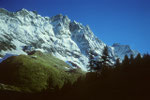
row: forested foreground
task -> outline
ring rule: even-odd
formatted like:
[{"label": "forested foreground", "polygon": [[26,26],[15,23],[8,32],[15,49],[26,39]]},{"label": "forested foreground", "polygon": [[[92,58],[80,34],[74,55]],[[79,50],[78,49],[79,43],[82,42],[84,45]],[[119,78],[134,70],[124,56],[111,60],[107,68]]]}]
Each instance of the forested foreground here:
[{"label": "forested foreground", "polygon": [[92,71],[87,73],[85,77],[80,77],[76,82],[72,84],[68,82],[60,89],[56,87],[52,92],[51,89],[45,90],[43,92],[39,93],[29,94],[21,93],[6,91],[2,91],[0,97],[1,95],[1,100],[7,99],[11,100],[12,99],[21,99],[19,100],[26,99],[31,99],[40,100],[38,99],[47,100],[82,100],[80,99],[87,100],[137,100],[149,100],[150,98],[150,55],[147,54],[142,57],[141,58],[140,53],[136,58],[130,57],[129,59],[126,55],[124,61],[121,63],[117,60],[115,65],[111,66],[104,66],[99,70]]}]

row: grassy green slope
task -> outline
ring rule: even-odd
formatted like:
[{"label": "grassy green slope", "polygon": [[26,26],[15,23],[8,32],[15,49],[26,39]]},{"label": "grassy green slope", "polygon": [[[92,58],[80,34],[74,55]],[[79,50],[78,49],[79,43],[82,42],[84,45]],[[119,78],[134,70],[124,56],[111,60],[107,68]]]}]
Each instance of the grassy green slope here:
[{"label": "grassy green slope", "polygon": [[11,85],[15,87],[16,87],[16,89],[25,92],[38,92],[44,90],[48,88],[52,90],[57,87],[61,88],[65,82],[74,82],[78,77],[82,75],[82,72],[78,71],[67,71],[65,67],[71,67],[64,62],[54,57],[50,54],[44,54],[40,52],[33,52],[29,55],[25,55],[15,56],[11,57],[4,61],[0,64],[0,83]]}]

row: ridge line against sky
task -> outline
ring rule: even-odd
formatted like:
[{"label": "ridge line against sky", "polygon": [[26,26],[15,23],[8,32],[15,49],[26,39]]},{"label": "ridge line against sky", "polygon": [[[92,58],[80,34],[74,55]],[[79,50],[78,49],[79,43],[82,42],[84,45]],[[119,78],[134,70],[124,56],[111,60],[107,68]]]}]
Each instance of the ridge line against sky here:
[{"label": "ridge line against sky", "polygon": [[8,10],[9,11],[16,11],[20,9],[24,8],[31,11],[35,10],[39,14],[43,16],[50,16],[48,17],[54,16],[60,13],[64,14],[62,15],[66,15],[72,20],[76,20],[76,21],[81,23],[84,25],[88,24],[93,32],[98,38],[104,42],[109,45],[111,45],[114,43],[128,44],[133,49],[137,50],[142,53],[146,53],[148,52],[150,53],[150,18],[150,0],[0,0],[0,8],[4,8]]}]

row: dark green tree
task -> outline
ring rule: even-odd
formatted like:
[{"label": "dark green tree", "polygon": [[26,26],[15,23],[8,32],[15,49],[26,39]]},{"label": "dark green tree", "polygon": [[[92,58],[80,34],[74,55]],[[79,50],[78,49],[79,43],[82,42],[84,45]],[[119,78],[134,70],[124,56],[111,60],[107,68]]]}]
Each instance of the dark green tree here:
[{"label": "dark green tree", "polygon": [[143,57],[142,63],[146,65],[145,66],[149,67],[150,65],[150,56],[147,52],[147,54],[144,54]]},{"label": "dark green tree", "polygon": [[130,57],[129,61],[130,59],[130,64],[133,64],[134,60],[134,57],[132,53],[130,56]]},{"label": "dark green tree", "polygon": [[138,54],[135,58],[135,62],[134,62],[138,67],[140,63],[141,63],[142,59],[142,58],[140,53],[138,53]]},{"label": "dark green tree", "polygon": [[117,58],[114,65],[114,70],[115,72],[119,72],[121,67],[121,63],[119,58]]},{"label": "dark green tree", "polygon": [[106,45],[103,50],[100,63],[102,63],[102,66],[110,66],[108,65],[112,64],[110,60],[111,58],[109,55],[108,51],[108,47]]},{"label": "dark green tree", "polygon": [[90,50],[89,53],[89,63],[88,61],[89,65],[88,64],[89,71],[91,71],[95,70],[94,65],[95,67],[96,61],[94,60],[94,56],[92,50]]},{"label": "dark green tree", "polygon": [[90,69],[88,70],[92,71],[96,71],[97,72],[101,70],[102,68],[102,67],[106,66],[110,66],[111,63],[110,58],[111,58],[108,53],[108,48],[106,45],[103,50],[101,58],[94,60],[93,60],[94,58],[91,53],[89,57],[90,61],[89,59],[89,65]]},{"label": "dark green tree", "polygon": [[141,60],[142,58],[140,53],[139,52],[135,59],[136,60]]},{"label": "dark green tree", "polygon": [[126,55],[125,54],[123,62],[121,63],[126,66],[127,65],[129,65],[129,61],[130,63],[128,56]]},{"label": "dark green tree", "polygon": [[121,59],[117,58],[115,63],[115,67],[120,67],[121,65],[120,60]]}]

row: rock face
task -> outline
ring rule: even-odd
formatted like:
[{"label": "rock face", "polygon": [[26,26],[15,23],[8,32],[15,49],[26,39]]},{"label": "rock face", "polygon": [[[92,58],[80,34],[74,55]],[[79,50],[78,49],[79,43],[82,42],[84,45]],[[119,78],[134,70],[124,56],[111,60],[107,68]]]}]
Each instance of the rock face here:
[{"label": "rock face", "polygon": [[[75,21],[71,21],[67,16],[64,16],[60,14],[52,17],[43,17],[38,14],[34,11],[29,11],[25,9],[22,9],[16,12],[10,12],[5,9],[1,8],[0,11],[0,56],[4,56],[6,54],[13,54],[17,55],[22,54],[26,54],[26,51],[31,49],[34,50],[39,50],[43,52],[49,52],[51,53],[58,58],[66,62],[70,62],[75,65],[86,71],[87,70],[86,66],[88,63],[89,50],[93,50],[97,55],[101,55],[103,49],[106,44],[104,43],[96,37],[90,29],[89,26],[83,26],[82,24]],[[129,46],[126,46],[118,44],[114,44],[113,47],[109,46],[109,54],[115,59],[118,57],[122,59],[123,59],[124,55],[128,55],[132,54],[135,55],[138,53],[132,50],[131,50]]]}]

